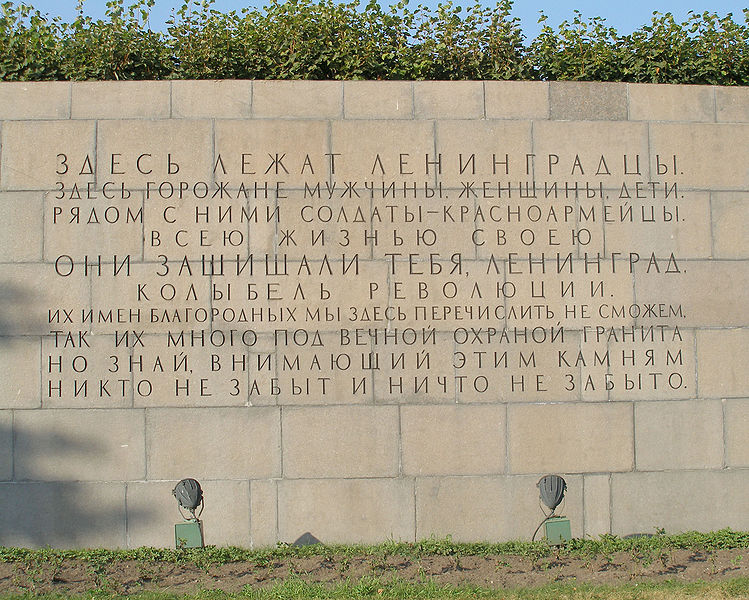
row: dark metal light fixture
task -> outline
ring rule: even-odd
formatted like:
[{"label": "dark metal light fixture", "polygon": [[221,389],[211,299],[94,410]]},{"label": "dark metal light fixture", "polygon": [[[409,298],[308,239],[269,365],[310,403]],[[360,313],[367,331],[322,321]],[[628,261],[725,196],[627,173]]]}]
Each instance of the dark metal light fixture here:
[{"label": "dark metal light fixture", "polygon": [[537,484],[540,494],[540,501],[544,503],[550,511],[547,515],[544,510],[544,518],[537,528],[533,535],[532,540],[534,540],[541,527],[545,526],[546,537],[550,544],[556,545],[561,544],[571,539],[571,531],[569,519],[564,517],[555,515],[556,508],[560,505],[564,498],[567,487],[565,480],[559,475],[552,474],[542,477]]},{"label": "dark metal light fixture", "polygon": [[[177,500],[180,512],[185,520],[197,520],[203,509],[203,494],[202,489],[198,481],[191,478],[180,480],[172,491],[173,494]],[[191,518],[186,517],[182,512],[182,508],[190,512]],[[200,511],[196,517],[195,511],[200,506]]]},{"label": "dark metal light fixture", "polygon": [[[204,498],[202,488],[197,480],[188,477],[178,482],[172,492],[173,496],[177,499],[179,512],[185,521],[184,523],[175,524],[175,547],[180,548],[204,547],[202,523],[199,518],[204,508]],[[187,510],[190,516],[186,516],[183,510]]]},{"label": "dark metal light fixture", "polygon": [[549,517],[553,516],[555,510],[562,501],[567,487],[564,479],[558,475],[546,475],[540,479],[537,485],[540,491],[540,499],[551,511]]}]

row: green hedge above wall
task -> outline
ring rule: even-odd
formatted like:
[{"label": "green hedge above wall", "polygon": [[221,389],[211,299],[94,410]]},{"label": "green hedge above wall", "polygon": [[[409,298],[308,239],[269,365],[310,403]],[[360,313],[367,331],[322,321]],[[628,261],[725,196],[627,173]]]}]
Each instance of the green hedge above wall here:
[{"label": "green hedge above wall", "polygon": [[234,79],[419,79],[457,80],[468,79],[578,80],[731,85],[749,85],[749,10],[744,10],[743,23],[712,13],[693,14],[684,22],[676,22],[671,14],[654,14],[651,22],[628,35],[621,35],[600,17],[586,18],[580,14],[555,29],[545,24],[535,40],[526,41],[517,18],[511,17],[512,0],[500,0],[493,9],[476,4],[463,10],[449,1],[432,10],[421,6],[411,10],[405,0],[386,9],[373,0],[368,5],[304,0],[273,1],[261,10],[247,9],[225,13],[212,9],[212,0],[186,0],[162,33],[148,29],[147,20],[153,0],[140,0],[126,7],[121,0],[111,0],[104,20],[94,20],[82,12],[71,24],[46,17],[31,7],[4,1],[0,18],[0,81],[57,80]]}]

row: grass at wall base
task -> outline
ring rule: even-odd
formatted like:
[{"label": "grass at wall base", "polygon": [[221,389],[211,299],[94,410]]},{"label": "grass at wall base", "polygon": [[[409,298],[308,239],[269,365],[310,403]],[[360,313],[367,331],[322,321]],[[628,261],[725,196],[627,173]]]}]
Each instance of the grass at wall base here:
[{"label": "grass at wall base", "polygon": [[562,547],[551,547],[542,542],[457,543],[449,539],[430,539],[415,543],[390,542],[371,546],[317,545],[298,547],[282,544],[272,548],[254,549],[209,547],[201,549],[68,550],[0,548],[0,596],[97,597],[134,596],[141,600],[172,597],[217,598],[567,598],[749,598],[749,532],[722,530],[708,533],[663,534],[624,539],[608,535],[596,539],[574,540]]}]

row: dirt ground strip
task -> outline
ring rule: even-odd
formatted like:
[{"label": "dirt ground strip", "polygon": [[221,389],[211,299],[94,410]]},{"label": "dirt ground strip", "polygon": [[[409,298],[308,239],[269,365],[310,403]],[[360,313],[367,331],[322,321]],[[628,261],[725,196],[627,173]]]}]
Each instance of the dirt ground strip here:
[{"label": "dirt ground strip", "polygon": [[277,560],[262,564],[251,562],[238,562],[202,568],[190,563],[181,564],[147,561],[118,561],[99,566],[78,560],[67,559],[39,564],[0,563],[0,593],[81,593],[98,588],[124,594],[155,590],[181,594],[213,589],[237,593],[247,586],[268,586],[294,575],[308,582],[335,584],[347,581],[357,581],[365,576],[378,577],[385,581],[394,578],[415,582],[433,581],[439,584],[469,584],[491,588],[536,587],[552,582],[572,581],[602,584],[662,580],[695,581],[749,576],[749,549],[706,552],[687,550],[665,551],[651,558],[624,553],[589,559],[556,555],[535,559],[509,555],[475,556],[431,556],[419,558],[400,556],[322,556]]}]

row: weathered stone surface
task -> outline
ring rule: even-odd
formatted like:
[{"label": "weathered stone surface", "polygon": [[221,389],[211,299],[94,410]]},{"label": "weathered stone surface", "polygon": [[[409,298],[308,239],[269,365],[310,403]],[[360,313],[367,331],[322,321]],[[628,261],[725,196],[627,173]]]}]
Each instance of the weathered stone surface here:
[{"label": "weathered stone surface", "polygon": [[749,402],[746,398],[723,400],[725,428],[725,453],[726,467],[749,467],[749,446],[746,442],[746,433],[749,429]]},{"label": "weathered stone surface", "polygon": [[254,118],[341,118],[343,111],[343,83],[339,81],[254,81],[252,91],[252,110]]},{"label": "weathered stone surface", "polygon": [[715,101],[713,88],[706,86],[672,85],[634,84],[628,84],[629,120],[709,122],[715,121]]},{"label": "weathered stone surface", "polygon": [[404,474],[416,476],[435,475],[447,475],[458,472],[468,475],[500,474],[505,471],[505,406],[405,406],[401,408],[401,430]]},{"label": "weathered stone surface", "polygon": [[4,233],[0,241],[0,261],[5,262],[30,262],[39,261],[42,257],[43,234],[42,221],[42,194],[38,192],[16,192],[14,193],[0,193],[0,205],[3,210],[0,220],[0,227]]},{"label": "weathered stone surface", "polygon": [[[213,169],[212,126],[210,120],[164,119],[155,120],[133,119],[99,121],[97,129],[97,144],[96,167],[98,180],[102,182],[113,181],[116,189],[124,183],[128,189],[146,189],[150,180],[154,189],[151,193],[156,198],[162,199],[157,190],[162,182],[172,180],[188,182],[190,189],[198,182],[211,182]],[[165,188],[164,194],[171,197]]]},{"label": "weathered stone surface", "polygon": [[[146,439],[149,450],[147,472],[147,479],[180,479],[187,477],[210,479],[242,479],[275,477],[280,474],[280,420],[278,410],[268,407],[230,408],[170,408],[146,410]],[[189,445],[185,447],[185,439],[189,439]]]},{"label": "weathered stone surface", "polygon": [[347,543],[371,543],[385,539],[400,541],[414,541],[414,490],[412,481],[403,479],[319,479],[315,480],[283,480],[278,484],[279,496],[279,540],[291,543],[307,531],[324,543],[331,540]]},{"label": "weathered stone surface", "polygon": [[[662,312],[659,306],[656,314],[662,317],[661,322],[682,327],[735,326],[749,325],[749,320],[745,308],[745,298],[743,291],[749,283],[749,262],[705,261],[676,261],[680,272],[677,273],[674,266],[669,267],[669,261],[660,261],[661,272],[657,273],[654,266],[648,267],[651,258],[644,257],[642,267],[635,275],[635,286],[637,301],[642,304],[655,303],[665,307]],[[682,315],[670,314],[677,312],[679,304],[682,308]]]},{"label": "weathered stone surface", "polygon": [[745,122],[749,121],[749,88],[745,87],[715,87],[716,105],[716,114],[718,122]]},{"label": "weathered stone surface", "polygon": [[[68,186],[75,184],[85,187],[87,183],[94,180],[93,173],[82,167],[87,156],[93,161],[95,157],[95,123],[91,121],[18,121],[4,122],[0,134],[3,151],[0,163],[0,190],[55,190],[56,182],[61,180]],[[67,158],[58,157],[59,154],[65,154]],[[84,174],[78,174],[84,169]]]},{"label": "weathered stone surface", "polygon": [[553,81],[549,83],[550,89],[550,118],[556,120],[625,120],[627,116],[627,89],[626,84],[622,83],[562,82]]},{"label": "weathered stone surface", "polygon": [[250,543],[252,547],[271,547],[275,545],[278,539],[278,482],[273,480],[252,480],[250,484]]},{"label": "weathered stone surface", "polygon": [[508,445],[510,473],[519,473],[629,471],[633,466],[633,418],[631,405],[594,403],[580,404],[513,404],[508,407],[509,439]]},{"label": "weathered stone surface", "polygon": [[70,115],[71,82],[1,82],[0,87],[0,120],[57,119],[67,119]]},{"label": "weathered stone surface", "polygon": [[435,81],[418,81],[414,84],[414,108],[416,118],[425,119],[454,118],[475,119],[484,117],[484,100],[483,83],[478,81],[461,81],[457,82]]},{"label": "weathered stone surface", "polygon": [[726,193],[714,192],[711,196],[713,248],[713,258],[738,259],[749,259],[749,249],[742,234],[749,228],[749,194],[745,192]]},{"label": "weathered stone surface", "polygon": [[13,415],[11,410],[2,410],[0,413],[0,447],[3,451],[0,455],[0,481],[5,481],[13,479]]},{"label": "weathered stone surface", "polygon": [[42,368],[41,361],[40,338],[19,336],[6,338],[0,343],[0,379],[2,383],[3,397],[3,408],[39,408],[42,402],[39,375]]},{"label": "weathered stone surface", "polygon": [[398,444],[398,411],[397,407],[329,406],[330,407],[285,408],[283,412],[284,452],[284,475],[291,478],[356,477],[392,477],[398,474],[399,453]]},{"label": "weathered stone surface", "polygon": [[14,413],[15,444],[14,449],[15,479],[23,481],[123,481],[144,478],[146,471],[146,447],[143,411],[115,409],[89,410],[44,410],[19,410]]},{"label": "weathered stone surface", "polygon": [[252,93],[253,82],[244,80],[240,81],[225,80],[221,81],[172,81],[171,86],[171,117],[176,118],[247,118],[251,116]]},{"label": "weathered stone surface", "polygon": [[94,82],[72,82],[71,111],[73,119],[116,119],[139,118],[167,118],[170,114],[170,81],[96,81]]},{"label": "weathered stone surface", "polygon": [[[749,185],[749,175],[744,167],[743,152],[749,132],[749,124],[650,123],[651,162],[660,157],[663,162],[667,162],[677,155],[678,180],[681,187],[694,189],[743,190]],[[651,173],[656,172],[653,164]],[[672,170],[668,177],[674,177]]]},{"label": "weathered stone surface", "polygon": [[635,405],[635,444],[636,467],[637,471],[647,471],[681,469],[713,469],[722,467],[723,457],[723,409],[720,400],[697,400],[680,402],[642,402]]},{"label": "weathered stone surface", "polygon": [[673,253],[681,259],[712,258],[710,213],[711,205],[711,195],[705,192],[684,192],[679,199],[679,212],[678,217],[672,203],[676,200],[675,194],[671,194],[671,198],[665,199],[664,189],[660,187],[657,194],[662,198],[655,202],[651,198],[640,200],[629,200],[627,206],[631,205],[636,215],[652,218],[655,222],[644,227],[642,222],[632,223],[620,219],[621,212],[611,211],[612,222],[605,225],[606,254],[617,252],[627,257],[631,251],[649,257],[654,253],[656,257],[667,258]]},{"label": "weathered stone surface", "polygon": [[604,534],[611,533],[611,493],[610,474],[602,475],[584,475],[583,482],[584,524],[584,531],[586,536],[596,537]]},{"label": "weathered stone surface", "polygon": [[17,482],[13,483],[0,483],[0,496],[3,502],[4,509],[0,515],[0,541],[4,546],[35,547],[49,546],[58,548],[87,547],[127,548],[125,513],[125,484],[121,482],[97,483],[69,482]]},{"label": "weathered stone surface", "polygon": [[651,533],[657,528],[664,528],[668,534],[695,530],[695,515],[699,515],[701,529],[707,531],[720,529],[729,526],[742,530],[749,526],[749,492],[745,470],[725,470],[721,471],[683,471],[640,473],[617,473],[612,475],[612,511],[613,534],[626,535],[634,533]]},{"label": "weathered stone surface", "polygon": [[697,332],[698,388],[699,397],[708,398],[745,397],[749,392],[749,375],[747,371],[744,353],[749,343],[749,329],[714,329]]},{"label": "weathered stone surface", "polygon": [[414,115],[413,83],[405,81],[345,81],[343,85],[344,103],[344,119],[412,119]]},{"label": "weathered stone surface", "polygon": [[0,331],[4,336],[17,335],[45,335],[56,327],[58,310],[68,310],[80,317],[80,311],[89,307],[89,281],[81,275],[84,269],[82,264],[77,264],[65,259],[58,262],[59,271],[70,275],[68,277],[58,275],[54,264],[37,263],[19,264],[0,264],[0,286],[3,296],[2,321],[0,319]]},{"label": "weathered stone surface", "polygon": [[[484,85],[486,112],[486,118],[491,119],[547,119],[549,115],[549,84],[545,82],[515,81],[485,81]],[[521,97],[523,101],[518,101]]]}]

